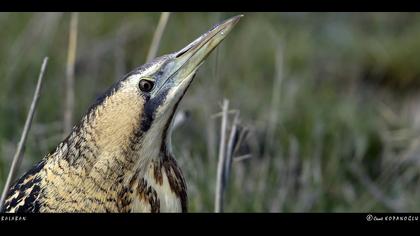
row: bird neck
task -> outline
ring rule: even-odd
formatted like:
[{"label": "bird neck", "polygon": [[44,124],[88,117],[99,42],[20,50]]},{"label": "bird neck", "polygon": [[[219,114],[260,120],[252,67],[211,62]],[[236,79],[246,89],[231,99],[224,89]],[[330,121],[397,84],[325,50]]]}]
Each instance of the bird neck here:
[{"label": "bird neck", "polygon": [[143,132],[140,127],[143,110],[144,107],[136,97],[126,97],[133,93],[119,93],[117,91],[104,99],[100,104],[91,109],[73,129],[72,133],[59,146],[56,152],[60,153],[60,158],[64,158],[72,167],[77,168],[81,167],[86,174],[91,174],[96,170],[120,170],[113,173],[108,173],[103,176],[109,180],[119,181],[118,178],[127,178],[123,181],[129,181],[130,175],[144,175],[146,174],[151,162],[160,162],[166,158],[172,156],[170,152],[170,129],[169,129],[171,117],[168,119],[156,120],[147,132]]},{"label": "bird neck", "polygon": [[[65,193],[72,196],[77,201],[65,203],[76,209],[93,206],[89,201],[89,196],[93,196],[97,199],[107,200],[104,204],[94,205],[103,208],[93,209],[89,208],[89,211],[116,211],[120,212],[133,211],[186,211],[187,202],[186,185],[181,171],[169,150],[170,123],[164,121],[172,120],[172,115],[163,119],[156,119],[147,131],[142,131],[141,124],[143,105],[138,103],[135,98],[120,98],[129,95],[121,94],[106,97],[103,102],[91,109],[73,129],[72,133],[57,147],[56,151],[47,157],[43,180],[50,186],[60,186],[44,192],[50,197],[60,196]],[[144,204],[129,201],[126,199],[138,199],[149,202],[150,208],[143,209]],[[57,203],[44,203],[58,209],[66,207],[63,202]],[[68,185],[72,186],[69,191]],[[133,196],[134,192],[138,197]]]},{"label": "bird neck", "polygon": [[76,164],[85,162],[89,163],[108,155],[126,155],[135,150],[133,144],[137,142],[141,135],[139,132],[140,114],[142,114],[143,105],[130,93],[122,93],[117,91],[103,99],[100,104],[93,107],[89,111],[73,129],[70,135],[63,141],[61,146],[69,150],[65,157],[72,163]]}]

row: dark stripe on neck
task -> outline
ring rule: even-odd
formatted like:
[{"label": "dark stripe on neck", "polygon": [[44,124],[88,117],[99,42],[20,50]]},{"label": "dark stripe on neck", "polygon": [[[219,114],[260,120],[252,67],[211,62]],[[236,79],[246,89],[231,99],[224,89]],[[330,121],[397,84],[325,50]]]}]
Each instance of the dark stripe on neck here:
[{"label": "dark stripe on neck", "polygon": [[169,91],[169,89],[164,89],[166,90],[162,90],[162,91],[157,97],[150,99],[150,95],[144,95],[145,102],[144,109],[141,122],[141,126],[140,128],[142,132],[147,132],[150,128],[155,118],[156,112],[158,107],[166,101],[166,98]]}]

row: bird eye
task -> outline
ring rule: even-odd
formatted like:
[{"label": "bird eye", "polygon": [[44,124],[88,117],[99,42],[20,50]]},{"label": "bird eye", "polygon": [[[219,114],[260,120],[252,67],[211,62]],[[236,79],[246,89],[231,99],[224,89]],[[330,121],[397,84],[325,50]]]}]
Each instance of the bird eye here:
[{"label": "bird eye", "polygon": [[140,90],[144,92],[149,92],[153,89],[154,83],[154,82],[149,80],[143,79],[141,81],[140,79],[139,86]]}]

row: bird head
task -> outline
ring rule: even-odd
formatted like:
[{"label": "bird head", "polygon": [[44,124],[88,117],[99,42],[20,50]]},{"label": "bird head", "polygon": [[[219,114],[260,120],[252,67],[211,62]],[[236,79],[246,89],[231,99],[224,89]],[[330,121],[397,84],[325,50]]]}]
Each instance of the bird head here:
[{"label": "bird head", "polygon": [[156,156],[162,151],[166,152],[170,151],[170,127],[174,114],[178,105],[192,81],[198,69],[211,52],[216,48],[232,29],[242,16],[240,15],[229,19],[215,26],[179,51],[159,57],[136,69],[126,75],[119,81],[106,93],[102,97],[93,114],[102,117],[94,122],[98,130],[97,146],[102,146],[111,152],[123,146],[130,145],[131,150],[141,151],[140,155],[150,157]]}]

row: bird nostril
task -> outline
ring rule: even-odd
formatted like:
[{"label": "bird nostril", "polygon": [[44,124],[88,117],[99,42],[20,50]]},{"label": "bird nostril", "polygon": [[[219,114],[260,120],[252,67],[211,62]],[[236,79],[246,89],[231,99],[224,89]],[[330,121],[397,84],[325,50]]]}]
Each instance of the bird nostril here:
[{"label": "bird nostril", "polygon": [[179,58],[180,57],[188,51],[186,50],[183,51],[177,54],[175,58]]},{"label": "bird nostril", "polygon": [[190,50],[192,46],[190,45],[188,45],[188,46],[181,50],[182,51],[178,53],[175,58],[178,58],[185,54],[186,52]]}]

